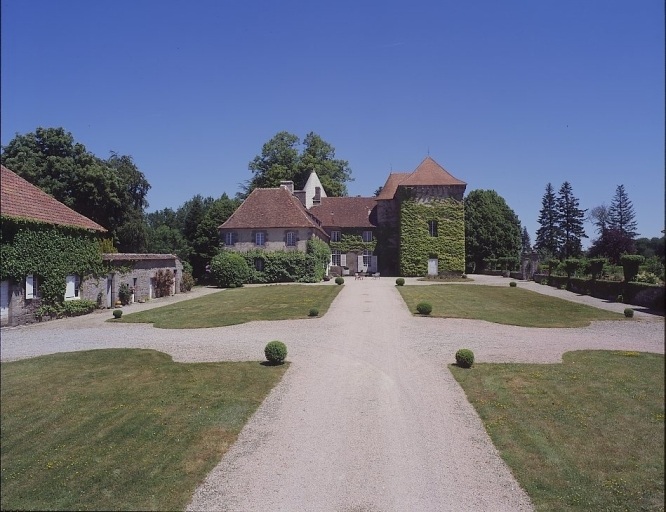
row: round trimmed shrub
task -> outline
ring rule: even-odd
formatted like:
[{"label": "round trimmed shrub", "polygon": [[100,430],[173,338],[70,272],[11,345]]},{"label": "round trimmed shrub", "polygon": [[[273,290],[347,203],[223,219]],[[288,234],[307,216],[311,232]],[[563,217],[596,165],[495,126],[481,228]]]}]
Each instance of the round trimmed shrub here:
[{"label": "round trimmed shrub", "polygon": [[251,271],[244,257],[237,253],[229,251],[222,251],[211,260],[210,269],[211,274],[215,283],[218,287],[229,288],[241,287],[245,283],[249,281],[251,276]]},{"label": "round trimmed shrub", "polygon": [[273,364],[282,364],[287,356],[287,347],[283,342],[276,340],[269,342],[266,346],[264,351],[266,359]]},{"label": "round trimmed shrub", "polygon": [[517,282],[513,281],[512,281],[509,283],[510,287],[517,287]]},{"label": "round trimmed shrub", "polygon": [[309,316],[311,317],[315,317],[319,315],[319,312],[317,308],[311,308],[309,311]]},{"label": "round trimmed shrub", "polygon": [[115,318],[117,319],[121,318],[123,311],[119,309],[115,309],[113,312],[114,319]]},{"label": "round trimmed shrub", "polygon": [[457,365],[463,368],[469,368],[473,365],[474,361],[474,355],[472,351],[468,349],[460,349],[456,352],[455,357]]},{"label": "round trimmed shrub", "polygon": [[335,278],[335,283],[338,285],[342,285],[344,282],[344,278],[339,276]]},{"label": "round trimmed shrub", "polygon": [[416,308],[418,313],[424,315],[429,315],[432,311],[432,306],[430,303],[426,302],[420,302],[417,306]]},{"label": "round trimmed shrub", "polygon": [[402,277],[398,278],[397,277],[396,282],[395,280],[397,286],[403,286],[405,282],[404,278],[400,278]]},{"label": "round trimmed shrub", "polygon": [[631,308],[625,308],[624,311],[624,316],[628,318],[633,318],[634,314],[634,310]]}]

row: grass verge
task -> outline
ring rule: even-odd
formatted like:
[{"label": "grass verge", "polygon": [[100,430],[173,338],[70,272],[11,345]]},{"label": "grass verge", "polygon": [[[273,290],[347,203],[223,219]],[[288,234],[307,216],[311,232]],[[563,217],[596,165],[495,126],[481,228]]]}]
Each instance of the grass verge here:
[{"label": "grass verge", "polygon": [[515,476],[540,511],[639,510],[664,510],[664,355],[613,351],[578,351],[565,353],[562,364],[477,364],[469,371],[450,364],[450,369],[483,421],[488,433]]},{"label": "grass verge", "polygon": [[321,285],[303,285],[293,284],[229,289],[194,299],[184,301],[140,312],[123,315],[121,319],[108,321],[117,322],[152,323],[158,328],[199,328],[218,327],[244,323],[255,320],[278,320],[308,318],[310,309],[315,308],[319,311],[319,316],[323,316],[342,287]]},{"label": "grass verge", "polygon": [[454,284],[442,286],[405,286],[397,288],[410,310],[415,313],[418,302],[427,301],[433,306],[431,317],[475,319],[503,324],[530,327],[584,327],[590,325],[590,321],[607,320],[624,320],[623,314],[608,311],[519,288],[474,285],[470,286]]},{"label": "grass verge", "polygon": [[288,365],[266,366],[256,362],[222,363],[176,363],[166,354],[150,350],[113,349],[51,355],[1,364],[1,464],[1,510],[183,510],[195,489],[235,440],[242,427],[286,371]]}]

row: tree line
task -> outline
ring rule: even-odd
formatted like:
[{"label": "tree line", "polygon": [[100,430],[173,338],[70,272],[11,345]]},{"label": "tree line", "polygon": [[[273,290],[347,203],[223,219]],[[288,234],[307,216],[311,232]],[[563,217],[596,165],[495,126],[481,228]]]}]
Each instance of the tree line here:
[{"label": "tree line", "polygon": [[206,266],[220,250],[220,240],[217,228],[227,219],[255,187],[276,187],[284,180],[294,181],[296,189],[303,188],[312,169],[316,171],[329,196],[347,195],[346,183],[352,180],[348,161],[336,159],[334,147],[312,131],[303,140],[287,132],[280,132],[263,145],[261,153],[248,163],[248,169],[253,175],[233,198],[224,193],[218,198],[196,195],[175,209],[169,208],[147,213],[149,184],[145,176],[137,167],[131,156],[112,153],[105,159],[95,155],[63,128],[38,128],[33,132],[17,135],[1,150],[0,159],[3,165],[73,209],[108,229],[111,242],[106,247],[129,253],[168,253],[177,255],[195,278],[200,279],[206,275]]},{"label": "tree line", "polygon": [[[205,277],[207,265],[220,249],[218,228],[256,187],[277,187],[283,179],[293,181],[296,189],[302,189],[311,171],[315,169],[329,197],[347,195],[347,183],[352,180],[349,162],[335,158],[335,148],[312,131],[302,139],[285,131],[279,132],[263,145],[261,152],[247,164],[251,175],[233,198],[224,193],[217,198],[198,194],[175,209],[167,208],[146,214],[147,196],[150,185],[131,157],[113,152],[106,159],[95,156],[63,128],[40,128],[33,132],[17,136],[2,148],[1,160],[4,165],[70,207],[108,229],[114,245],[121,252],[150,253],[171,253],[177,255],[197,279]],[[637,238],[637,226],[633,206],[623,185],[618,186],[609,206],[603,204],[591,209],[588,217],[581,207],[570,182],[565,181],[556,194],[551,182],[547,184],[538,218],[539,226],[533,248],[527,230],[503,198],[493,190],[473,190],[465,197],[465,246],[468,271],[481,271],[492,260],[518,261],[521,254],[535,250],[539,252],[542,260],[575,258],[583,254],[582,239],[587,237],[583,224],[587,217],[594,223],[597,235],[586,254],[591,257],[605,257],[617,264],[621,255],[638,253],[647,257],[656,256],[664,263],[664,238]]]}]

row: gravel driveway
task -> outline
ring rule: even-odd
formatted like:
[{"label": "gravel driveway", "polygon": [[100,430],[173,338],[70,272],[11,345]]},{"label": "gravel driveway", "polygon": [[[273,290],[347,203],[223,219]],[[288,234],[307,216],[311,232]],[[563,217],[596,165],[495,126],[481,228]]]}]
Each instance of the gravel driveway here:
[{"label": "gravel driveway", "polygon": [[[390,278],[357,280],[349,279],[324,318],[271,322],[258,322],[221,328],[190,330],[161,330],[148,325],[107,323],[108,313],[2,330],[1,359],[6,361],[55,352],[116,347],[153,348],[170,354],[178,361],[262,360],[264,346],[271,338],[286,341],[292,366],[248,423],[235,444],[196,492],[188,510],[288,511],[299,510],[336,511],[472,510],[477,511],[532,510],[529,500],[498,455],[475,412],[446,367],[459,347],[472,348],[478,361],[560,362],[563,352],[579,349],[621,349],[664,353],[664,318],[638,313],[633,321],[599,322],[582,329],[545,329],[504,326],[478,321],[413,317],[407,310]],[[625,307],[522,281],[520,286],[621,312]],[[474,275],[474,284],[509,285],[506,279]],[[158,300],[148,305],[132,305],[127,312],[163,304]],[[408,284],[429,284],[408,279]]]}]

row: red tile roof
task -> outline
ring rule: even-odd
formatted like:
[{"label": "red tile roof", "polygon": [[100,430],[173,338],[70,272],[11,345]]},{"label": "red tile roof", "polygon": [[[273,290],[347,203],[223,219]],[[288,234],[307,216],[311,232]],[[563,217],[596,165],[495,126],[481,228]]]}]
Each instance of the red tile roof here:
[{"label": "red tile roof", "polygon": [[57,200],[4,166],[0,166],[1,171],[0,178],[0,213],[4,216],[39,221],[55,225],[70,226],[98,231],[107,231],[105,228],[88,218],[78,213]]},{"label": "red tile roof", "polygon": [[404,181],[399,184],[402,186],[419,186],[417,185],[432,186],[465,185],[467,184],[453,176],[428,155],[419,165],[414,172],[407,177]]},{"label": "red tile roof", "polygon": [[285,188],[260,188],[254,189],[237,210],[221,225],[218,229],[247,229],[280,228],[311,228],[317,230],[323,238],[329,238],[319,224],[318,220],[306,209],[300,201]]},{"label": "red tile roof", "polygon": [[376,227],[376,216],[375,212],[376,200],[374,197],[327,197],[321,199],[321,203],[312,207],[310,210],[320,221],[323,227],[331,227],[348,228],[355,227],[362,228],[366,227],[369,228]]},{"label": "red tile roof", "polygon": [[399,186],[437,186],[466,185],[466,183],[454,177],[432,158],[428,155],[412,173],[391,173],[380,193],[376,198],[380,200],[389,199],[393,198]]},{"label": "red tile roof", "polygon": [[387,199],[393,199],[395,194],[397,190],[398,185],[408,177],[412,173],[391,173],[388,178],[380,193],[376,198],[380,200]]}]

